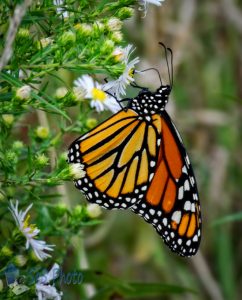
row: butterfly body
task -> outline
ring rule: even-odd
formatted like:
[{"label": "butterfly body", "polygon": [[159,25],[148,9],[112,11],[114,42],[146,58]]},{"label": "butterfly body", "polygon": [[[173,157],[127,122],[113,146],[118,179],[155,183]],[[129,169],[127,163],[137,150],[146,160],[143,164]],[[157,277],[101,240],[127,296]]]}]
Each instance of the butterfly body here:
[{"label": "butterfly body", "polygon": [[141,91],[136,97],[130,100],[128,106],[111,117],[86,134],[80,137],[70,145],[68,157],[70,163],[80,163],[84,165],[86,176],[75,181],[75,186],[84,193],[88,201],[99,204],[107,209],[130,209],[137,214],[143,217],[145,221],[152,224],[171,250],[182,256],[193,256],[197,251],[201,237],[201,213],[196,183],[192,168],[181,138],[165,109],[171,89],[169,85],[161,86],[153,93],[146,89]]},{"label": "butterfly body", "polygon": [[138,95],[137,97],[133,98],[130,102],[128,107],[129,107],[137,112],[140,116],[144,116],[151,115],[156,113],[160,113],[165,109],[166,103],[167,105],[169,95],[171,91],[171,87],[168,85],[162,85],[153,93],[151,92],[147,89],[142,90]]}]

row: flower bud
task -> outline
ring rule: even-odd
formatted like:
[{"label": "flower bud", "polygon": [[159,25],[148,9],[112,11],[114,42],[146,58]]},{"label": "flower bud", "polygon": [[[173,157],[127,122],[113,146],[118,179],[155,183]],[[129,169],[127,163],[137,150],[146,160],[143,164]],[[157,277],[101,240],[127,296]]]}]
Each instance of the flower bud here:
[{"label": "flower bud", "polygon": [[78,36],[81,37],[86,36],[90,36],[92,33],[93,29],[91,25],[85,23],[81,24],[79,23],[74,26],[74,27]]},{"label": "flower bud", "polygon": [[120,31],[116,31],[114,32],[113,32],[112,36],[112,40],[117,43],[121,42],[123,39],[123,35]]},{"label": "flower bud", "polygon": [[122,20],[127,19],[133,16],[134,14],[134,9],[133,9],[129,7],[124,7],[120,9],[119,8],[117,15],[119,18],[120,19]]},{"label": "flower bud", "polygon": [[94,128],[97,124],[97,119],[93,118],[88,118],[86,121],[86,126],[90,129]]},{"label": "flower bud", "polygon": [[55,213],[59,216],[61,217],[66,213],[67,209],[67,207],[65,203],[60,203],[56,206],[55,211]]},{"label": "flower bud", "polygon": [[36,130],[36,136],[41,139],[47,139],[49,136],[49,129],[46,127],[42,126],[38,126]]},{"label": "flower bud", "polygon": [[22,101],[27,100],[30,98],[31,92],[31,87],[27,85],[25,85],[21,87],[16,90],[16,95],[15,93],[16,99],[17,99]]},{"label": "flower bud", "polygon": [[9,127],[13,124],[14,120],[14,116],[11,114],[4,114],[3,113],[2,118],[6,126]]},{"label": "flower bud", "polygon": [[111,40],[105,40],[105,41],[101,47],[100,51],[102,52],[100,53],[109,53],[113,51],[114,47],[114,42]]},{"label": "flower bud", "polygon": [[47,165],[48,165],[49,158],[44,154],[38,154],[36,157],[36,162],[37,166],[42,167],[43,167]]},{"label": "flower bud", "polygon": [[28,29],[24,28],[20,28],[18,32],[17,33],[17,38],[20,39],[25,39],[30,37],[30,33]]},{"label": "flower bud", "polygon": [[113,17],[114,18],[109,19],[107,23],[107,28],[111,31],[117,31],[121,30],[123,24],[121,20],[117,18]]},{"label": "flower bud", "polygon": [[73,89],[73,93],[75,101],[79,102],[80,101],[84,100],[85,96],[85,91],[80,87],[74,87]]},{"label": "flower bud", "polygon": [[89,204],[86,208],[87,215],[91,218],[95,218],[99,217],[102,213],[100,206],[98,204],[92,203],[94,204]]},{"label": "flower bud", "polygon": [[7,162],[8,160],[8,162],[12,164],[10,165],[15,165],[17,163],[18,159],[17,155],[14,151],[10,150],[5,153],[5,158]]},{"label": "flower bud", "polygon": [[64,32],[59,39],[60,44],[64,46],[70,45],[74,44],[76,40],[76,36],[74,32],[70,31],[66,31],[68,32]]},{"label": "flower bud", "polygon": [[68,92],[68,89],[65,87],[61,87],[57,88],[57,89],[55,93],[55,97],[58,99],[64,98]]},{"label": "flower bud", "polygon": [[0,252],[1,254],[2,255],[6,257],[11,257],[13,253],[13,251],[7,246],[3,246]]},{"label": "flower bud", "polygon": [[53,43],[53,39],[49,37],[45,38],[40,39],[40,43],[42,47],[43,48],[44,48]]},{"label": "flower bud", "polygon": [[19,151],[19,150],[23,149],[24,145],[22,141],[15,141],[13,144],[13,150]]},{"label": "flower bud", "polygon": [[3,282],[0,278],[0,294],[3,290],[3,286],[4,288]]},{"label": "flower bud", "polygon": [[93,29],[94,33],[103,33],[105,28],[103,23],[102,23],[98,21],[96,21],[93,25]]},{"label": "flower bud", "polygon": [[27,257],[23,255],[16,255],[13,260],[16,265],[16,266],[21,267],[23,267],[27,262]]}]

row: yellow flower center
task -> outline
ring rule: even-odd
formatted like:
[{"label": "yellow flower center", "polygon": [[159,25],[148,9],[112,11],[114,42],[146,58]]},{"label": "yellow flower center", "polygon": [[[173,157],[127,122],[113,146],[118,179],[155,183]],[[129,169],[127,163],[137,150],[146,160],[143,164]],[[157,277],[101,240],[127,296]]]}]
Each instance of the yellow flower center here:
[{"label": "yellow flower center", "polygon": [[131,68],[128,73],[128,74],[132,79],[134,76],[134,70],[135,72],[134,68]]},{"label": "yellow flower center", "polygon": [[25,229],[29,228],[30,229],[30,233],[33,233],[36,228],[37,228],[35,224],[29,224],[30,215],[28,214],[26,218],[23,223],[23,228]]},{"label": "yellow flower center", "polygon": [[101,102],[105,101],[105,100],[107,97],[106,93],[103,91],[99,89],[95,88],[93,88],[91,92],[92,96],[94,100],[103,101]]}]

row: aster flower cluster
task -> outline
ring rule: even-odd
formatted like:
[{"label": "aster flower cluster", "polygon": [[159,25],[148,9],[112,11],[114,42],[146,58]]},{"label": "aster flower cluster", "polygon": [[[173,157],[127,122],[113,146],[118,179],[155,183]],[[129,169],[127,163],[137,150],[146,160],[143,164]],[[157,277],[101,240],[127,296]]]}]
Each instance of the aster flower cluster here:
[{"label": "aster flower cluster", "polygon": [[126,94],[126,88],[130,83],[134,81],[133,75],[135,67],[139,63],[139,58],[137,57],[131,60],[130,57],[134,50],[132,45],[128,45],[127,47],[123,48],[120,47],[115,49],[112,54],[114,60],[122,63],[124,67],[124,71],[116,80],[112,80],[104,84],[101,84],[88,75],[84,75],[74,81],[75,87],[80,89],[84,92],[84,97],[91,100],[90,105],[93,108],[98,112],[101,112],[105,110],[109,110],[114,113],[120,110],[121,105],[118,103],[117,98],[119,99]]}]

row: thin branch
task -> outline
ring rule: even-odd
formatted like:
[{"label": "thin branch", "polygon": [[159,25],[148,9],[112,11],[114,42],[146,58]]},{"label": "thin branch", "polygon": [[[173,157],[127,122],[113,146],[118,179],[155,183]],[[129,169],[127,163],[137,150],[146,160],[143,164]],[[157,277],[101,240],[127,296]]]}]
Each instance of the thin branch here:
[{"label": "thin branch", "polygon": [[16,35],[17,32],[23,17],[25,14],[28,8],[31,4],[33,0],[26,0],[21,4],[17,5],[14,11],[13,17],[10,19],[10,23],[7,34],[5,46],[1,57],[0,60],[0,73],[5,66],[6,66],[12,55],[13,48],[12,50],[13,45]]},{"label": "thin branch", "polygon": [[191,261],[204,287],[212,300],[222,300],[224,299],[220,290],[218,284],[212,275],[208,265],[206,261],[201,252],[199,250],[195,257],[191,258]]},{"label": "thin branch", "polygon": [[[82,270],[84,270],[89,269],[89,265],[87,256],[84,244],[84,239],[77,236],[76,236],[72,238],[72,245],[74,246],[77,258],[78,262],[77,260],[78,267]],[[96,292],[96,290],[93,284],[85,284],[84,286],[84,290],[86,295],[88,298],[88,299],[94,296]]]}]

